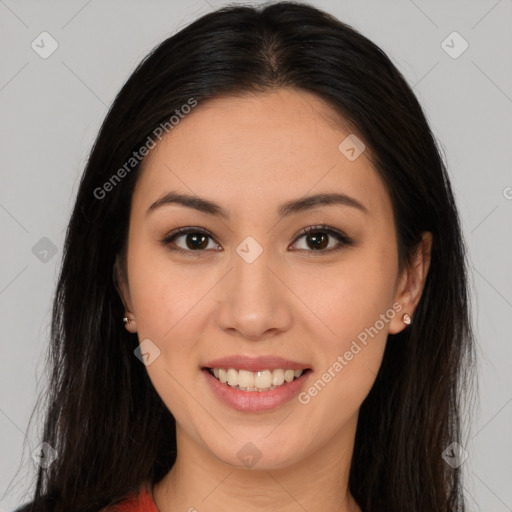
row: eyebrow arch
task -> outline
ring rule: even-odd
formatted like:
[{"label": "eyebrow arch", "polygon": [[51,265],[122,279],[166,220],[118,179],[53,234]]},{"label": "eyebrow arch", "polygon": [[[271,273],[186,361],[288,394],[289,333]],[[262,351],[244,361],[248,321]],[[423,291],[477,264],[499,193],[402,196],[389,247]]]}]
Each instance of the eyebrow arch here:
[{"label": "eyebrow arch", "polygon": [[[296,200],[287,201],[278,207],[278,216],[285,217],[320,206],[335,205],[341,205],[355,208],[366,214],[370,214],[368,210],[361,202],[345,194],[337,193],[321,193],[316,195],[306,196]],[[185,207],[192,208],[201,212],[226,219],[230,218],[229,212],[215,202],[199,197],[173,192],[169,192],[162,197],[151,204],[147,211],[148,214],[157,209],[166,205],[177,204]]]}]

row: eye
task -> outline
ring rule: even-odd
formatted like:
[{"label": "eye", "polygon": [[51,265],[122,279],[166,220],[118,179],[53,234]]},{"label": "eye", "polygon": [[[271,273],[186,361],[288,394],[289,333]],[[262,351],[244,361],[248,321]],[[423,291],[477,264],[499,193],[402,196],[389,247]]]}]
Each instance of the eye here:
[{"label": "eye", "polygon": [[[212,249],[212,247],[207,247],[210,245],[208,241],[209,237],[213,242],[213,234],[204,228],[192,227],[182,227],[168,234],[161,242],[164,245],[170,250],[187,255],[202,252],[208,248]],[[175,241],[182,237],[184,238],[185,248],[177,247]]]},{"label": "eye", "polygon": [[[309,252],[313,252],[330,253],[341,249],[346,246],[352,246],[354,241],[342,232],[338,230],[325,225],[318,225],[316,226],[309,226],[303,229],[294,243],[294,246],[300,238],[305,238],[306,242],[306,248],[299,248],[299,250],[305,250]],[[338,244],[329,248],[330,242],[329,238],[333,238],[337,240]]]},{"label": "eye", "polygon": [[[221,250],[214,240],[213,234],[209,231],[203,228],[195,227],[181,227],[170,233],[160,242],[171,251],[189,255],[199,256],[199,253],[208,249],[212,250]],[[353,245],[353,240],[342,232],[338,230],[325,225],[319,225],[315,226],[309,226],[301,230],[293,245],[296,245],[298,240],[302,238],[306,238],[306,248],[300,246],[298,250],[310,252],[329,253],[339,250],[344,247]],[[181,238],[184,238],[185,247],[177,245],[176,241]],[[334,247],[330,247],[330,238],[334,238],[337,242]],[[209,238],[214,244],[211,248]]]}]

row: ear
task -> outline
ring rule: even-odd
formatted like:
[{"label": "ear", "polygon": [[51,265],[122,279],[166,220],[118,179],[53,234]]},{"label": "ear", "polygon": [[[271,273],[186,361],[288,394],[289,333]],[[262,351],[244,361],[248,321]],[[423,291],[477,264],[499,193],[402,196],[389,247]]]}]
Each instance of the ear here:
[{"label": "ear", "polygon": [[126,274],[123,270],[119,255],[117,255],[114,265],[113,272],[113,276],[114,284],[124,306],[125,310],[125,317],[129,319],[125,323],[125,327],[129,332],[136,333],[136,328],[135,317],[134,317],[130,293]]},{"label": "ear", "polygon": [[402,317],[406,312],[411,318],[421,297],[430,265],[432,244],[433,238],[431,232],[424,232],[411,261],[404,269],[400,277],[395,296],[395,302],[399,302],[403,307],[400,311],[390,322],[389,334],[396,334],[403,330],[407,325],[402,322]]}]

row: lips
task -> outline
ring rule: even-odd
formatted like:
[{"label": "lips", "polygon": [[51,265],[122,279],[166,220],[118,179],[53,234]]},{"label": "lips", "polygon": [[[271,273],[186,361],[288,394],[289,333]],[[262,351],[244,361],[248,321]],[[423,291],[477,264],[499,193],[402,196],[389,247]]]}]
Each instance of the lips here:
[{"label": "lips", "polygon": [[201,372],[206,380],[207,384],[215,397],[222,403],[237,411],[249,413],[259,413],[272,410],[292,401],[304,388],[310,380],[312,372],[307,370],[291,382],[286,382],[281,385],[269,390],[243,390],[232,387],[226,383],[221,382],[205,368]]},{"label": "lips", "polygon": [[253,372],[278,369],[305,370],[312,368],[307,364],[273,355],[252,356],[242,355],[233,355],[209,361],[201,368],[206,369],[221,368],[228,369],[247,370]]}]

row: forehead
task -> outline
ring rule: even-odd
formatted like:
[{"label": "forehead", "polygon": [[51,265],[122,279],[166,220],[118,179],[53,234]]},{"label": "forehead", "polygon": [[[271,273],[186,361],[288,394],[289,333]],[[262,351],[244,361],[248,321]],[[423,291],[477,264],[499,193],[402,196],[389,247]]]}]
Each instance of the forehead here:
[{"label": "forehead", "polygon": [[197,106],[177,124],[147,156],[134,195],[134,204],[146,207],[169,189],[214,199],[239,215],[253,215],[256,207],[261,210],[293,198],[314,193],[339,192],[356,197],[374,215],[389,215],[391,208],[390,200],[382,180],[372,165],[365,150],[356,160],[349,160],[339,147],[351,134],[347,126],[331,107],[313,94],[286,88],[263,94],[249,94],[244,96],[215,98]]}]

